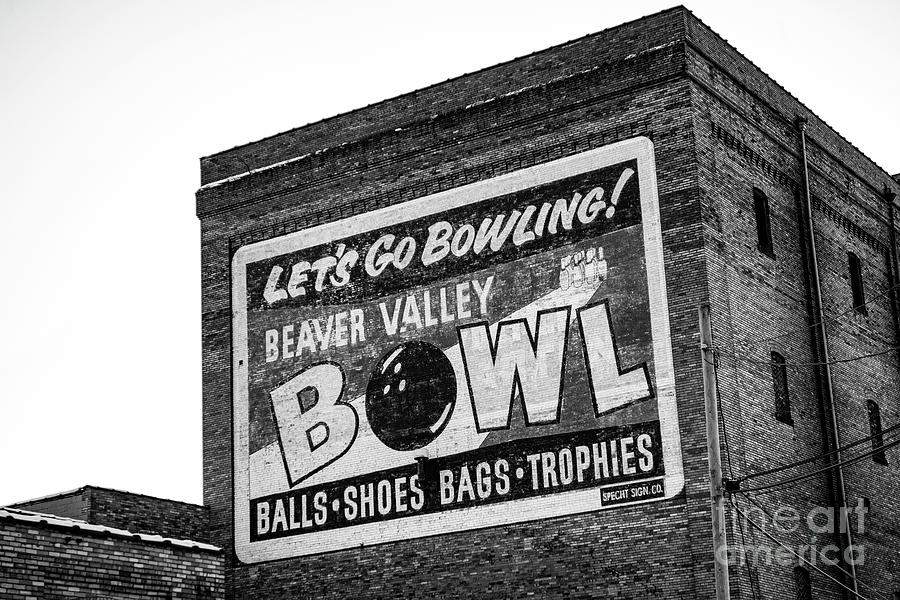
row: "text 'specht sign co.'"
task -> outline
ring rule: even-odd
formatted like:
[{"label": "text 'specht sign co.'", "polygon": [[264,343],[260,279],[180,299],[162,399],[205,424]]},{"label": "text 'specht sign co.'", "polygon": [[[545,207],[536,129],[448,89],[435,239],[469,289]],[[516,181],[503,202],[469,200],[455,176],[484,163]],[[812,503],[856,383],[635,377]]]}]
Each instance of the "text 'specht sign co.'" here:
[{"label": "text 'specht sign co.'", "polygon": [[637,138],[241,248],[233,259],[234,480],[235,550],[242,561],[255,562],[656,501],[679,493],[683,480],[653,147],[647,138]]}]

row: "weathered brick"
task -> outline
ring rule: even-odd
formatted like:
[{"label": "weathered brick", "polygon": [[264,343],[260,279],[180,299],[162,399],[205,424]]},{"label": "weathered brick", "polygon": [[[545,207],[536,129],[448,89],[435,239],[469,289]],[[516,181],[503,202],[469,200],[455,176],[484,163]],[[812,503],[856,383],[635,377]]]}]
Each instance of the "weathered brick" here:
[{"label": "weathered brick", "polygon": [[[795,365],[814,362],[796,195],[801,182],[796,115],[808,117],[811,172],[824,298],[833,358],[854,357],[898,344],[890,303],[877,295],[888,287],[889,224],[881,187],[900,188],[887,174],[681,6],[544,51],[202,159],[202,187],[197,194],[197,213],[201,217],[204,423],[204,499],[210,508],[211,540],[222,547],[232,547],[232,450],[230,257],[238,247],[637,136],[648,136],[655,144],[669,305],[686,484],[683,494],[665,502],[380,545],[246,566],[227,553],[228,597],[469,597],[490,594],[502,597],[713,597],[706,445],[697,326],[697,303],[711,301],[723,410],[723,440],[727,436],[726,471],[737,477],[798,458],[821,454],[824,446],[815,371],[806,365],[788,369],[794,425],[775,420],[769,353],[775,349]],[[859,540],[866,545],[866,564],[859,568],[860,581],[889,596],[898,584],[898,450],[890,449],[887,468],[867,460],[847,468],[848,500],[871,497],[874,509]],[[898,423],[896,354],[835,365],[837,410],[844,442],[868,436],[865,400],[879,399],[885,428]],[[732,567],[733,597],[778,597],[793,589],[792,568],[776,565]],[[805,515],[815,506],[831,504],[828,479],[821,475],[758,500],[771,510],[786,505]],[[753,186],[764,190],[771,204],[775,259],[757,251],[752,199]],[[861,257],[870,305],[867,316],[851,311],[846,261],[848,249]],[[764,538],[742,529],[729,509],[729,540],[764,544]],[[817,598],[839,598],[840,589],[818,572],[811,573]],[[795,545],[814,539],[803,529],[784,539]]]},{"label": "weathered brick", "polygon": [[52,599],[69,597],[99,599],[139,599],[150,598],[200,600],[224,597],[224,561],[221,550],[177,545],[133,538],[118,530],[112,533],[89,530],[88,524],[69,522],[57,526],[50,517],[41,523],[24,523],[5,512],[0,522],[2,558],[0,562],[0,599],[38,598]]}]

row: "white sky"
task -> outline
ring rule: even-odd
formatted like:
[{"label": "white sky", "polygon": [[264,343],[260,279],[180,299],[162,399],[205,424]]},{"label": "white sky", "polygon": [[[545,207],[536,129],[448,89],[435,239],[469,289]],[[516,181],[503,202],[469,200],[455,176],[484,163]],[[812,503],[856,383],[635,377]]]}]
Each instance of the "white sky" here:
[{"label": "white sky", "polygon": [[[0,304],[0,504],[92,484],[197,502],[202,500],[199,223],[194,214],[194,193],[199,184],[199,157],[563,42],[672,6],[671,2],[493,2],[461,0],[452,3],[396,2],[71,1],[0,0]],[[692,1],[687,6],[889,172],[899,172],[900,1],[748,2]]]}]

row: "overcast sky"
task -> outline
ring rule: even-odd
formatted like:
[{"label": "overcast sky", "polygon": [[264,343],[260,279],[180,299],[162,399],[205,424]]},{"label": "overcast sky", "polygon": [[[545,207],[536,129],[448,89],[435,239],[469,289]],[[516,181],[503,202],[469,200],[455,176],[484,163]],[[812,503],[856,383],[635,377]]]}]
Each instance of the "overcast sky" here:
[{"label": "overcast sky", "polygon": [[[615,2],[378,2],[76,1],[0,0],[0,244],[3,276],[0,321],[0,504],[92,484],[196,502],[202,500],[199,222],[194,213],[200,157],[581,36],[672,6],[670,2],[643,1]],[[811,2],[687,2],[690,9],[890,173],[900,172],[899,1]]]}]

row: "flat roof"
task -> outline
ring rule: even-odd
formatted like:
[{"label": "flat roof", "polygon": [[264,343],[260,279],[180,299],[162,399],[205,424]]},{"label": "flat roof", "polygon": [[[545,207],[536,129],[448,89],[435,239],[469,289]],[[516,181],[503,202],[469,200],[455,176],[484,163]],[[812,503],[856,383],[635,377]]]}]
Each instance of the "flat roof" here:
[{"label": "flat roof", "polygon": [[194,503],[180,500],[171,499],[123,490],[101,486],[89,485],[85,485],[78,488],[71,490],[59,492],[38,497],[15,502],[8,505],[10,507],[16,507],[54,499],[82,493],[86,490],[91,489],[113,492],[132,496],[148,498],[168,502],[183,504],[191,506],[204,508],[204,505]]},{"label": "flat roof", "polygon": [[11,521],[34,525],[66,529],[103,537],[110,536],[153,544],[166,545],[196,550],[212,552],[221,552],[221,547],[193,540],[177,539],[156,535],[131,532],[127,530],[91,524],[82,520],[67,518],[10,507],[1,507],[0,512],[0,521]]},{"label": "flat roof", "polygon": [[[538,57],[552,57],[555,52],[604,38],[655,19],[675,22],[681,19],[682,31],[675,36],[671,31],[654,33],[656,40],[682,41],[698,48],[704,44],[697,33],[698,28],[707,29],[715,46],[731,52],[753,70],[758,71],[773,87],[762,94],[763,100],[771,104],[774,95],[783,94],[797,105],[792,110],[807,113],[817,121],[817,126],[851,148],[877,172],[891,178],[885,185],[900,181],[897,175],[892,176],[859,148],[819,116],[798,98],[683,5],[676,6],[543,49],[357,108],[201,157],[201,185],[198,194],[220,185],[231,183],[248,175],[292,163],[380,132],[401,130],[432,112],[443,113],[449,110],[464,110],[484,102],[485,98],[479,95],[483,88],[472,94],[474,100],[471,104],[459,99],[439,103],[434,95],[449,85],[475,83],[475,78],[513,65],[520,61]],[[501,96],[512,90],[505,87],[512,84],[500,78],[496,83],[494,96]],[[264,157],[253,156],[254,150],[264,145],[281,146]],[[327,125],[353,132],[337,136],[331,131],[322,128]],[[647,50],[649,40],[641,38],[637,50]],[[745,78],[733,69],[727,70],[741,83]],[[622,49],[619,59],[627,58],[630,51]],[[391,118],[384,118],[383,111],[391,112]],[[553,76],[534,79],[545,82]],[[872,181],[872,177],[864,177],[857,173],[861,179]],[[309,131],[309,137],[300,136]]]}]

